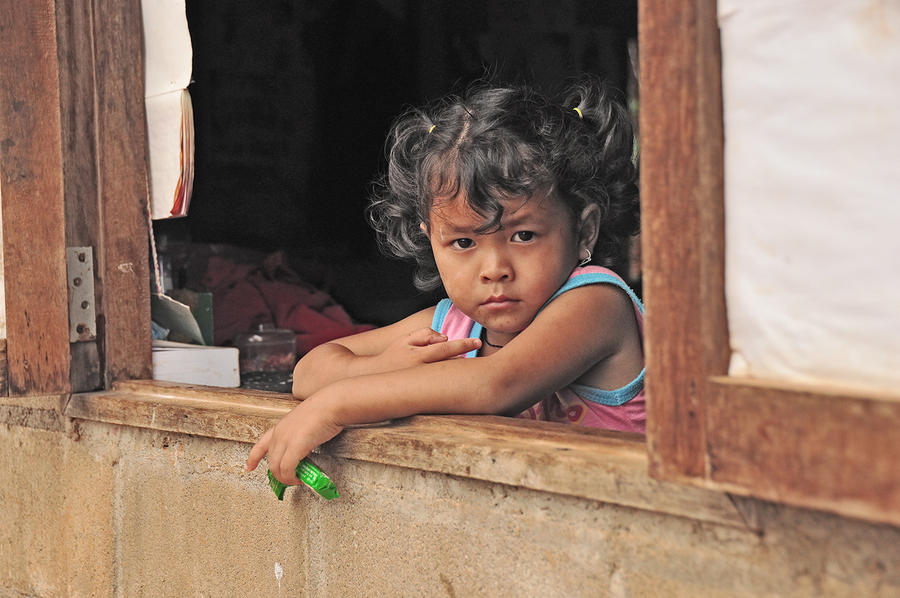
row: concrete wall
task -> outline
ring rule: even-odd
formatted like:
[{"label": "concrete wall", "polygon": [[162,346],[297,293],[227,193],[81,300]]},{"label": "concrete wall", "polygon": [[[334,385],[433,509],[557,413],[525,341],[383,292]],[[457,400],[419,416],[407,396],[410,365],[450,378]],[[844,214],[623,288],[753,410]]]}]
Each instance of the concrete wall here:
[{"label": "concrete wall", "polygon": [[317,461],[335,480],[343,496],[329,503],[304,488],[291,489],[279,503],[266,486],[264,473],[242,471],[249,444],[96,422],[65,419],[55,414],[55,400],[7,399],[0,413],[0,596],[153,596],[667,596],[814,596],[883,597],[900,595],[900,529],[765,503],[754,504],[757,531],[477,480],[322,455]]}]

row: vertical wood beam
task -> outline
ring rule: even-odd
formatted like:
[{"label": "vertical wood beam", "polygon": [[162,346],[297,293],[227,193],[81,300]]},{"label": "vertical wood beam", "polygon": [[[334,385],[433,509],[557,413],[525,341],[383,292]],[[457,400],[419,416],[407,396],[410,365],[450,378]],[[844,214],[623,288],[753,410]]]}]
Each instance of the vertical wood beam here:
[{"label": "vertical wood beam", "polygon": [[[56,25],[58,54],[64,195],[65,199],[66,243],[70,247],[94,247],[93,262],[97,262],[96,252],[102,244],[100,208],[99,204],[97,140],[95,105],[97,99],[95,85],[93,22],[91,0],[68,0],[56,2]],[[99,343],[96,339],[70,343],[71,367],[70,379],[73,392],[96,390],[103,386]],[[95,279],[94,305],[97,315],[102,318],[102,289]]]},{"label": "vertical wood beam", "polygon": [[724,288],[723,129],[722,120],[721,64],[715,0],[686,2],[641,0],[639,6],[641,174],[644,285],[647,308],[646,351],[648,407],[648,445],[651,473],[662,479],[707,478],[705,398],[709,395],[708,377],[727,372],[729,353]]},{"label": "vertical wood beam", "polygon": [[2,200],[9,387],[11,395],[67,393],[69,389],[68,303],[67,291],[60,122],[60,104],[54,6],[53,0],[16,1],[0,0],[0,196]]},{"label": "vertical wood beam", "polygon": [[144,116],[142,15],[139,1],[71,0],[56,2],[59,56],[67,244],[94,247],[97,341],[72,343],[72,384],[75,391],[93,390],[117,380],[151,377],[148,250],[146,125]]},{"label": "vertical wood beam", "polygon": [[98,178],[101,243],[97,252],[97,273],[102,294],[100,306],[103,315],[99,324],[106,386],[117,380],[152,377],[150,325],[148,184],[147,137],[144,103],[142,14],[140,0],[93,0],[92,9],[94,28]]}]

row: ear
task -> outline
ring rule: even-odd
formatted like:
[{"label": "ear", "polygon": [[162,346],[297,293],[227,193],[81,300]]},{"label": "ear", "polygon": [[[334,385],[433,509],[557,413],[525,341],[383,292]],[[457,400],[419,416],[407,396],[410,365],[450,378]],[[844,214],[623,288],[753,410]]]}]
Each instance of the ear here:
[{"label": "ear", "polygon": [[430,236],[429,229],[428,231],[428,227],[425,222],[420,222],[419,228],[426,236]]},{"label": "ear", "polygon": [[599,233],[600,220],[601,220],[600,208],[595,204],[589,204],[581,213],[577,226],[577,238],[579,251],[584,250],[592,251],[596,243]]}]

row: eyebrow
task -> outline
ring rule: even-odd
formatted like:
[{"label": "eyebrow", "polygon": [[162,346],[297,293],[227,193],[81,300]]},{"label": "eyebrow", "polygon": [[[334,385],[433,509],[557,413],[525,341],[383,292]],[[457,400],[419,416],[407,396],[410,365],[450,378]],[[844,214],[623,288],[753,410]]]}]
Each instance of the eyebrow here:
[{"label": "eyebrow", "polygon": [[484,227],[489,220],[487,217],[482,222],[470,227],[454,225],[448,218],[439,218],[442,222],[443,226],[442,232],[453,235],[462,234],[487,234],[508,228],[515,228],[520,226],[524,223],[530,223],[536,217],[532,210],[527,210],[531,203],[527,199],[513,210],[507,209],[504,210],[503,217],[497,228],[492,227],[485,230]]},{"label": "eyebrow", "polygon": [[[534,215],[529,213],[515,215],[519,212],[517,209],[517,212],[510,215],[508,219],[504,217],[501,221],[501,228],[507,227],[512,228],[518,227],[524,223],[529,223],[534,217]],[[503,216],[507,216],[505,212]]]},{"label": "eyebrow", "polygon": [[446,224],[446,223],[442,226],[442,230],[448,233],[453,234],[470,234],[475,233],[477,227],[473,228],[467,227],[459,227],[454,225]]},{"label": "eyebrow", "polygon": [[[503,230],[509,228],[515,228],[522,225],[522,223],[529,223],[533,217],[531,214],[513,215],[507,218],[505,213],[498,228],[489,230],[492,232],[499,230]],[[445,219],[443,222],[443,228],[446,233],[453,234],[485,234],[489,231],[481,231],[483,224],[479,224],[472,227],[463,226],[459,226],[452,224]]]}]

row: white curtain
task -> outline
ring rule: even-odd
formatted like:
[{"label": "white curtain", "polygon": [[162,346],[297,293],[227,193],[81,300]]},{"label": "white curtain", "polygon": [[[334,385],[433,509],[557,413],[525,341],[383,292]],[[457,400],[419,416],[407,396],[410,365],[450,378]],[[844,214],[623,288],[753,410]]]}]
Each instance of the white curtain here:
[{"label": "white curtain", "polygon": [[793,0],[763,1],[719,0],[722,51],[725,136],[726,253],[726,292],[732,350],[731,375],[804,382],[899,389],[900,385],[900,3],[895,0]]}]

